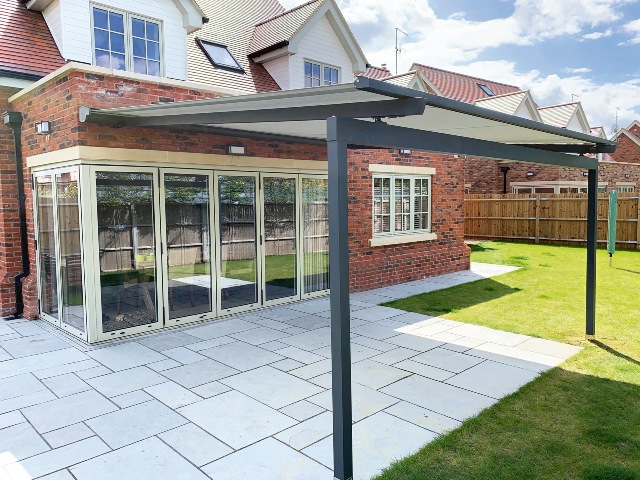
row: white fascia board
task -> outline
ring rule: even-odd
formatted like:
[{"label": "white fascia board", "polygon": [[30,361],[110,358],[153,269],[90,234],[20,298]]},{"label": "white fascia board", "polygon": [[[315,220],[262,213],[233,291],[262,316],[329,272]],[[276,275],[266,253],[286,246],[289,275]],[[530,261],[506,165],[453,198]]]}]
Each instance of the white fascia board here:
[{"label": "white fascia board", "polygon": [[526,107],[530,113],[532,117],[532,119],[541,123],[544,123],[542,118],[538,110],[535,105],[535,103],[531,94],[528,90],[526,95],[523,100],[525,103]]},{"label": "white fascia board", "polygon": [[42,11],[46,9],[53,1],[54,0],[30,0],[25,4],[27,9],[37,11]]},{"label": "white fascia board", "polygon": [[314,12],[314,13],[300,29],[296,32],[289,42],[288,50],[290,54],[296,54],[301,41],[305,36],[322,17],[326,16],[335,33],[350,59],[352,63],[354,73],[360,73],[366,71],[367,60],[359,45],[334,0],[326,0],[324,4]]},{"label": "white fascia board", "polygon": [[583,133],[590,134],[591,128],[581,103],[579,101],[578,106],[578,107],[574,113],[574,114],[583,128]]},{"label": "white fascia board", "polygon": [[425,84],[432,89],[435,94],[439,96],[444,96],[443,94],[429,78],[418,68],[415,69],[417,77]]},{"label": "white fascia board", "polygon": [[613,140],[617,140],[620,135],[623,134],[626,136],[636,144],[640,147],[640,139],[639,139],[627,129],[622,128],[610,139]]},{"label": "white fascia board", "polygon": [[202,28],[204,14],[195,1],[189,0],[173,0],[173,2],[182,15],[183,19],[183,24],[188,34],[191,33]]},{"label": "white fascia board", "polygon": [[263,64],[276,59],[293,54],[290,50],[289,46],[285,46],[269,52],[262,55],[256,57],[252,57],[255,63]]},{"label": "white fascia board", "polygon": [[36,81],[2,76],[0,74],[0,87],[7,87],[20,89],[24,89],[32,85]]}]

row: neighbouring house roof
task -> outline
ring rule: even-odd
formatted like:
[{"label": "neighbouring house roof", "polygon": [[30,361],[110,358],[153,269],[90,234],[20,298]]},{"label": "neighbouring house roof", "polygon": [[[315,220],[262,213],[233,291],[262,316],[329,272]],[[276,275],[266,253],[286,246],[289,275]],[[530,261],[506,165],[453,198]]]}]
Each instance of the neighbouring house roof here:
[{"label": "neighbouring house roof", "polygon": [[413,70],[406,73],[382,78],[383,81],[406,88],[411,88],[430,93],[442,96],[442,94],[432,82],[421,72],[417,70]]},{"label": "neighbouring house roof", "polygon": [[[216,85],[225,88],[251,93],[258,93],[281,89],[263,66],[256,63],[248,56],[249,46],[253,37],[255,26],[269,19],[284,13],[284,7],[276,0],[197,0],[209,21],[201,29],[188,36],[188,77],[190,81]],[[244,73],[231,71],[214,67],[196,42],[196,38],[225,45],[244,69]]]},{"label": "neighbouring house roof", "polygon": [[25,76],[42,77],[54,71],[65,64],[41,13],[28,10],[20,0],[0,0],[0,75]]},{"label": "neighbouring house roof", "polygon": [[590,131],[592,135],[597,136],[601,138],[607,138],[606,133],[604,127],[600,126],[595,126],[597,127],[592,127]]},{"label": "neighbouring house roof", "polygon": [[462,74],[444,70],[424,65],[418,63],[414,63],[410,70],[419,70],[435,85],[438,90],[442,92],[443,96],[467,103],[473,103],[479,99],[492,97],[479,88],[479,84],[486,85],[496,96],[521,91],[519,87]]},{"label": "neighbouring house roof", "polygon": [[531,118],[542,123],[542,119],[529,90],[504,94],[480,99],[475,102],[475,105],[508,114],[515,116],[524,104]]},{"label": "neighbouring house roof", "polygon": [[392,76],[392,73],[384,66],[380,67],[369,65],[366,70],[362,75],[369,78],[378,79],[383,79]]},{"label": "neighbouring house roof", "polygon": [[575,115],[582,126],[585,133],[591,130],[583,110],[580,102],[573,102],[554,106],[542,107],[538,109],[544,123],[567,129]]},{"label": "neighbouring house roof", "polygon": [[623,128],[619,130],[612,136],[611,140],[616,140],[620,135],[624,135],[628,137],[633,141],[640,146],[640,136],[633,132],[638,131],[636,132],[640,133],[640,121],[634,120],[627,128]]}]

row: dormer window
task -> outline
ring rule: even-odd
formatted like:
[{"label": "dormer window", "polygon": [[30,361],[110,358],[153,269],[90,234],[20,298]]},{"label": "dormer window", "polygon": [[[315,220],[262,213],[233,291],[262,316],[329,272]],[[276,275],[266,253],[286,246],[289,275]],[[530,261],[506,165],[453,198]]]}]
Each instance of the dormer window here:
[{"label": "dormer window", "polygon": [[235,58],[226,45],[198,38],[196,38],[196,42],[201,48],[211,63],[216,67],[233,71],[244,73],[244,70]]},{"label": "dormer window", "polygon": [[477,84],[482,91],[489,96],[495,96],[495,94],[487,85],[483,84]]},{"label": "dormer window", "polygon": [[339,68],[310,61],[305,61],[304,66],[305,88],[321,86],[322,85],[326,86],[338,84],[340,80],[339,75]]},{"label": "dormer window", "polygon": [[159,76],[161,75],[161,35],[159,22],[126,12],[94,6],[92,10],[94,61],[95,65],[116,70],[125,70],[137,73]]}]

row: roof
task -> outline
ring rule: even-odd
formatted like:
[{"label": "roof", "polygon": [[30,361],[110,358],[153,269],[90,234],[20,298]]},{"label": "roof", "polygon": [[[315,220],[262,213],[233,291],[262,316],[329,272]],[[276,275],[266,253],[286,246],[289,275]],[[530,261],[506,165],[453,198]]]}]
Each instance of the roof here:
[{"label": "roof", "polygon": [[255,25],[255,29],[250,43],[249,44],[247,54],[251,55],[290,40],[306,23],[326,0],[312,0],[299,6],[274,16]]},{"label": "roof", "polygon": [[595,126],[597,127],[593,127],[590,129],[590,133],[595,136],[598,136],[602,138],[607,138],[606,133],[604,127],[600,126]]},{"label": "roof", "polygon": [[443,95],[426,77],[423,73],[417,70],[413,70],[406,73],[382,78],[381,80],[385,82],[407,88],[413,88],[438,95]]},{"label": "roof", "polygon": [[479,88],[478,84],[483,84],[490,88],[496,95],[500,95],[517,92],[521,90],[519,87],[471,76],[423,65],[418,63],[414,63],[410,70],[420,70],[442,93],[445,97],[467,103],[473,103],[477,100],[492,97]]},{"label": "roof", "polygon": [[[216,85],[224,88],[242,91],[248,93],[256,93],[279,90],[281,89],[263,66],[256,63],[248,57],[248,48],[252,38],[255,25],[282,13],[284,9],[277,0],[198,0],[200,6],[209,20],[202,29],[188,36],[188,77],[190,81]],[[196,42],[196,38],[199,38],[226,45],[245,71],[245,73],[230,71],[214,67]]]},{"label": "roof", "polygon": [[509,93],[492,97],[482,98],[476,101],[475,105],[513,115],[515,114],[520,106],[527,96],[528,91],[517,91],[519,92]]},{"label": "roof", "polygon": [[66,63],[63,59],[44,20],[42,13],[28,10],[20,0],[0,0],[0,71],[8,72],[19,75],[29,75],[40,77],[47,75]]},{"label": "roof", "polygon": [[579,102],[571,103],[545,107],[540,107],[538,110],[545,123],[559,127],[566,128],[579,106]]},{"label": "roof", "polygon": [[369,78],[377,79],[381,79],[392,76],[392,73],[384,66],[380,67],[369,65],[366,70],[362,75]]}]

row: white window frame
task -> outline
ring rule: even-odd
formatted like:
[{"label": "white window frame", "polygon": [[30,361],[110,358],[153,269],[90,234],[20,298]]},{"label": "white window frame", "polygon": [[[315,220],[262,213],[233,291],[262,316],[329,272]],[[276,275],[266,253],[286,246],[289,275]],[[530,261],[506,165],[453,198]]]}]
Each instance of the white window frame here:
[{"label": "white window frame", "polygon": [[146,75],[134,72],[133,38],[132,27],[132,18],[144,21],[152,22],[157,24],[159,29],[159,34],[160,72],[158,77],[150,74],[145,74],[157,78],[165,76],[165,54],[163,28],[163,22],[159,19],[101,4],[91,2],[89,6],[90,10],[91,32],[92,64],[97,67],[95,39],[94,14],[93,10],[96,8],[123,15],[124,26],[125,58],[125,71],[142,75]]},{"label": "white window frame", "polygon": [[[371,214],[372,222],[372,232],[373,238],[371,243],[373,246],[375,239],[382,239],[390,237],[409,237],[414,235],[431,234],[432,212],[432,175],[383,174],[374,174],[372,178],[372,210]],[[373,208],[374,196],[374,185],[376,180],[382,180],[385,179],[390,179],[390,232],[373,232],[373,227],[375,220],[375,213]],[[395,204],[395,181],[399,179],[410,181],[410,228],[407,230],[402,230],[396,231],[395,226],[396,219]],[[424,180],[428,180],[428,197],[429,201],[428,222],[428,227],[420,229],[415,228],[415,184],[416,180]]]},{"label": "white window frame", "polygon": [[635,184],[629,183],[618,183],[616,186],[616,190],[620,193],[634,193],[635,191]]},{"label": "white window frame", "polygon": [[[321,62],[309,59],[304,59],[303,64],[303,79],[306,80],[307,76],[304,71],[305,64],[309,63],[313,65],[318,65],[320,68],[320,87],[325,86],[329,86],[325,84],[324,71],[325,67],[333,69],[337,71],[338,75],[338,80],[336,84],[340,84],[342,81],[342,75],[341,68],[337,66],[328,64]],[[310,87],[304,87],[307,88],[318,88],[312,86]],[[335,85],[332,83],[328,84],[331,85]]]}]

